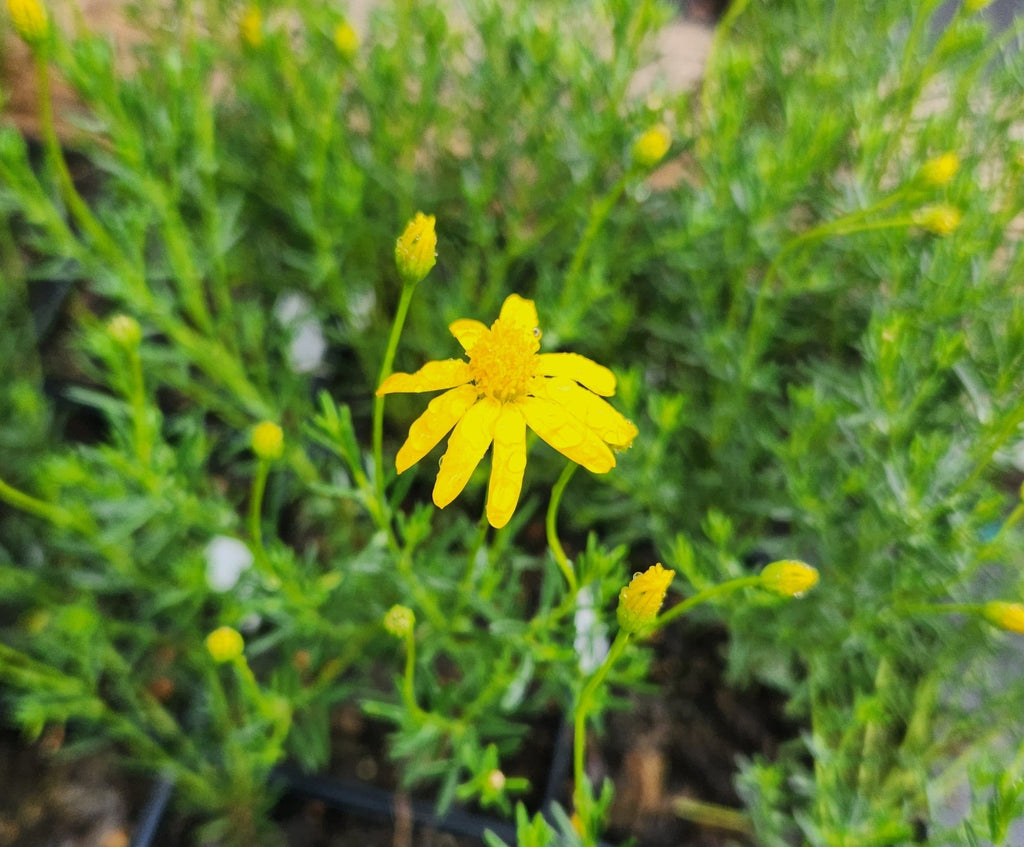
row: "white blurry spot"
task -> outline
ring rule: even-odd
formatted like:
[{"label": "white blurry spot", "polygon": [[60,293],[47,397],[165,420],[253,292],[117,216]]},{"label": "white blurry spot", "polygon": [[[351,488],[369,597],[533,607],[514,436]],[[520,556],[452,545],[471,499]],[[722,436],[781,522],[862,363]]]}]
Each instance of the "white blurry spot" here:
[{"label": "white blurry spot", "polygon": [[589,586],[579,590],[574,620],[576,632],[574,647],[577,654],[581,673],[587,675],[594,672],[602,663],[608,652],[609,644],[605,627],[600,621],[595,613],[593,591]]},{"label": "white blurry spot", "polygon": [[257,631],[260,627],[262,623],[262,617],[257,613],[253,612],[245,616],[239,623],[238,628],[240,632],[247,634],[251,634]]},{"label": "white blurry spot", "polygon": [[240,540],[226,536],[216,536],[210,541],[205,550],[208,585],[215,591],[227,591],[235,586],[241,574],[253,564],[253,555],[247,546]]},{"label": "white blurry spot", "polygon": [[314,371],[320,366],[327,347],[320,321],[314,316],[312,304],[309,299],[299,292],[291,291],[281,294],[274,307],[274,316],[292,334],[288,350],[289,363],[294,373],[308,373]]},{"label": "white blurry spot", "polygon": [[371,289],[367,289],[350,297],[348,303],[348,318],[352,329],[356,331],[363,331],[369,326],[376,303],[375,292]]},{"label": "white blurry spot", "polygon": [[298,292],[290,291],[281,294],[274,307],[275,318],[285,327],[309,316],[312,311],[312,305],[307,297]]},{"label": "white blurry spot", "polygon": [[327,347],[320,322],[316,319],[311,317],[296,325],[289,349],[289,362],[294,372],[299,373],[308,373],[314,371],[320,366]]}]

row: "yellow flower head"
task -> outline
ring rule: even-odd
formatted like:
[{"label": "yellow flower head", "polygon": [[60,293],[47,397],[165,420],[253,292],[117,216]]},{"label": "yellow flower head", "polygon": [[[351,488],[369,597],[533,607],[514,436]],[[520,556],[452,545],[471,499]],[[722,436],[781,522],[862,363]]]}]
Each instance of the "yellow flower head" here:
[{"label": "yellow flower head", "polygon": [[635,574],[630,583],[620,591],[617,618],[621,629],[628,633],[641,633],[653,624],[661,608],[669,585],[675,574],[658,563],[642,573]]},{"label": "yellow flower head", "polygon": [[473,319],[459,319],[448,327],[465,351],[468,361],[457,359],[429,362],[415,373],[392,373],[379,387],[376,395],[449,389],[431,401],[423,415],[414,422],[395,460],[399,474],[424,457],[454,427],[433,488],[433,502],[442,509],[458,496],[493,441],[492,467],[487,498],[487,518],[496,529],[508,523],[519,499],[526,463],[526,426],[556,450],[594,473],[606,473],[617,464],[612,450],[629,447],[637,433],[636,427],[601,398],[614,395],[616,380],[610,369],[574,353],[538,353],[540,334],[534,302],[513,294],[505,300],[497,320],[489,327]]},{"label": "yellow flower head", "polygon": [[27,43],[33,46],[37,45],[45,39],[49,31],[49,21],[46,9],[39,0],[7,0],[7,6],[12,25],[17,33]]},{"label": "yellow flower head", "polygon": [[333,38],[335,46],[341,55],[347,59],[353,58],[358,51],[360,40],[357,32],[348,22],[343,20],[334,28]]},{"label": "yellow flower head", "polygon": [[991,601],[983,605],[981,611],[982,615],[990,624],[1001,629],[1020,634],[1024,634],[1024,604],[999,601]]},{"label": "yellow flower head", "polygon": [[924,162],[920,170],[920,178],[927,184],[934,187],[940,187],[948,184],[958,172],[960,165],[960,160],[957,154],[953,152],[948,152]]},{"label": "yellow flower head", "polygon": [[956,230],[962,219],[962,212],[956,207],[946,203],[941,203],[922,208],[915,216],[915,223],[935,234],[941,236],[947,236]]},{"label": "yellow flower head", "polygon": [[253,452],[261,459],[268,461],[276,460],[282,456],[284,448],[283,432],[280,426],[270,421],[265,421],[258,424],[253,428],[251,442]]},{"label": "yellow flower head", "polygon": [[819,573],[815,568],[797,560],[782,560],[767,565],[760,573],[761,586],[766,589],[781,596],[790,597],[799,597],[815,586],[819,579]]},{"label": "yellow flower head", "polygon": [[437,241],[434,216],[417,212],[396,242],[395,255],[397,268],[404,281],[408,284],[415,284],[425,278],[436,262],[436,249]]},{"label": "yellow flower head", "polygon": [[228,626],[223,626],[211,632],[206,638],[205,643],[208,651],[214,660],[219,663],[232,662],[243,654],[244,642],[240,632]]},{"label": "yellow flower head", "polygon": [[383,621],[384,628],[392,635],[398,638],[404,638],[408,633],[412,631],[415,624],[415,616],[413,610],[403,605],[393,605],[385,615]]},{"label": "yellow flower head", "polygon": [[635,141],[632,150],[633,159],[640,166],[646,168],[652,167],[661,161],[670,148],[671,142],[671,134],[668,128],[662,124],[658,124],[645,132]]},{"label": "yellow flower head", "polygon": [[261,10],[256,5],[251,5],[246,8],[241,17],[238,25],[240,37],[245,44],[252,48],[259,48],[263,42],[263,31],[262,27],[263,21]]},{"label": "yellow flower head", "polygon": [[112,339],[119,345],[126,348],[133,348],[139,345],[142,337],[142,331],[140,325],[133,317],[123,314],[119,314],[111,318],[107,325],[107,329]]}]

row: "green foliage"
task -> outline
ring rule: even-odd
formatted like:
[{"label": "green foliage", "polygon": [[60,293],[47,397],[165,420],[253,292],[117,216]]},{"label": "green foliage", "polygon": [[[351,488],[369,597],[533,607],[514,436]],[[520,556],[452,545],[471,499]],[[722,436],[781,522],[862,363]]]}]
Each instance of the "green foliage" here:
[{"label": "green foliage", "polygon": [[[596,796],[583,767],[587,731],[645,682],[648,652],[615,628],[615,599],[649,548],[680,574],[670,590],[690,597],[661,627],[700,603],[730,626],[730,668],[737,685],[755,677],[782,690],[804,731],[773,760],[743,761],[737,781],[759,844],[1009,843],[1024,795],[1019,649],[981,614],[984,602],[1022,600],[1019,430],[1024,419],[1024,311],[1016,282],[1024,265],[1021,234],[1020,54],[963,8],[940,30],[936,3],[735,1],[716,34],[701,92],[636,92],[633,81],[669,11],[655,2],[526,3],[392,1],[356,23],[356,50],[338,8],[313,2],[132,7],[142,37],[127,56],[84,26],[52,36],[35,59],[44,104],[50,75],[60,73],[82,102],[69,143],[94,172],[96,188],[79,194],[45,109],[39,145],[0,125],[0,675],[4,708],[33,737],[52,722],[71,723],[78,744],[110,743],[135,765],[174,775],[181,804],[204,814],[206,839],[269,844],[270,768],[287,757],[313,770],[328,764],[330,711],[347,702],[388,723],[403,785],[430,784],[441,808],[468,801],[516,818],[519,845],[595,844],[612,798],[609,784]],[[615,368],[618,406],[641,430],[610,475],[572,478],[545,443],[533,443],[520,508],[501,531],[476,520],[485,492],[483,471],[444,511],[429,505],[435,453],[396,478],[392,456],[425,398],[373,397],[386,373],[461,354],[445,327],[459,317],[490,321],[510,292],[536,299],[546,350],[572,349]],[[574,814],[529,815],[523,775],[504,772],[538,714],[571,714],[576,728]],[[395,237],[417,209],[437,216],[437,265],[419,285],[403,284],[394,267]],[[806,599],[783,599],[757,587],[760,564],[797,557],[817,567],[822,581]],[[661,123],[672,129],[672,180],[655,191],[633,154],[636,138]],[[65,330],[37,340],[29,301],[51,280],[74,282]],[[217,665],[204,641],[220,625],[243,632],[244,656]],[[253,425],[280,423],[286,442],[280,459],[251,453]],[[381,623],[395,603],[416,613],[412,630],[394,638]],[[959,787],[971,786],[971,806],[954,822],[941,812]],[[142,338],[117,331],[116,313],[137,320]]]}]

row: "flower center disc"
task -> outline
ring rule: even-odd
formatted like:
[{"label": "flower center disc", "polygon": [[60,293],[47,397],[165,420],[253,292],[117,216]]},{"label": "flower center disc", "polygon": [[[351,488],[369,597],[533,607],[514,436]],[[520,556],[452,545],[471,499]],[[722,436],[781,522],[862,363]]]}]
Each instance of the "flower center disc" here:
[{"label": "flower center disc", "polygon": [[473,379],[482,396],[489,396],[501,402],[511,402],[526,395],[529,381],[534,374],[536,364],[535,355],[540,346],[538,339],[531,330],[515,324],[509,325],[498,319],[492,325],[489,331],[483,334],[467,352]]}]

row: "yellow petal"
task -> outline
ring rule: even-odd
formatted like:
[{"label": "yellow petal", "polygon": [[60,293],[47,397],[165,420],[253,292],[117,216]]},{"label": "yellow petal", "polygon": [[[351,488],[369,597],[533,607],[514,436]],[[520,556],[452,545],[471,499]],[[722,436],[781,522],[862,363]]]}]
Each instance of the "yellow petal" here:
[{"label": "yellow petal", "polygon": [[576,381],[592,391],[603,396],[611,396],[615,393],[616,379],[611,370],[581,355],[572,353],[548,353],[539,355],[537,373],[544,376],[562,377]]},{"label": "yellow petal", "polygon": [[469,382],[472,378],[468,363],[463,360],[450,359],[429,362],[413,374],[403,373],[394,373],[387,377],[376,392],[377,397],[392,393],[410,393],[431,391],[455,387]]},{"label": "yellow petal", "polygon": [[599,396],[568,379],[556,378],[534,379],[531,385],[531,393],[548,399],[564,407],[568,412],[596,434],[600,439],[616,449],[624,449],[630,446],[638,433],[637,427]]},{"label": "yellow petal", "polygon": [[491,443],[495,423],[502,405],[492,398],[482,398],[465,413],[455,428],[441,461],[433,492],[433,501],[440,508],[447,506],[463,489]]},{"label": "yellow petal", "polygon": [[492,456],[492,468],[489,483],[486,511],[489,523],[497,529],[505,526],[513,514],[520,495],[526,463],[526,423],[522,413],[515,404],[504,404],[494,426],[494,446]]},{"label": "yellow petal", "polygon": [[567,457],[595,473],[605,473],[615,466],[615,458],[608,446],[592,431],[560,405],[545,398],[528,396],[518,403],[526,418],[527,423],[544,441]]},{"label": "yellow petal", "polygon": [[449,330],[457,339],[464,350],[468,351],[478,338],[484,333],[489,331],[487,326],[481,322],[471,319],[459,319],[449,325]]},{"label": "yellow petal", "polygon": [[396,455],[396,467],[398,474],[403,472],[421,459],[441,440],[476,401],[479,394],[474,385],[462,385],[432,399],[424,413],[411,424],[407,439]]},{"label": "yellow petal", "polygon": [[538,317],[534,301],[523,298],[516,294],[512,294],[507,297],[502,306],[498,317],[504,324],[521,326],[531,330],[539,326]]}]

